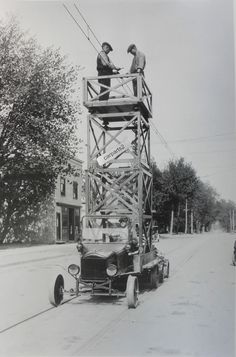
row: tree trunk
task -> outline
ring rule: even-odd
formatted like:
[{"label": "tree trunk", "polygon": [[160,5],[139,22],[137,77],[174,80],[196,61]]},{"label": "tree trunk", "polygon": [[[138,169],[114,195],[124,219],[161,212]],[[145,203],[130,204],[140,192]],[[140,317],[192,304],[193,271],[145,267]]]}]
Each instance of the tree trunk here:
[{"label": "tree trunk", "polygon": [[196,227],[197,233],[200,233],[200,223],[198,219],[196,222]]},{"label": "tree trunk", "polygon": [[4,241],[6,237],[10,230],[10,219],[11,215],[8,211],[8,213],[5,219],[3,219],[3,225],[2,229],[3,228],[0,235],[0,243],[1,245]]},{"label": "tree trunk", "polygon": [[178,204],[177,219],[177,223],[176,232],[178,235],[179,231],[179,224],[180,210],[180,201]]}]

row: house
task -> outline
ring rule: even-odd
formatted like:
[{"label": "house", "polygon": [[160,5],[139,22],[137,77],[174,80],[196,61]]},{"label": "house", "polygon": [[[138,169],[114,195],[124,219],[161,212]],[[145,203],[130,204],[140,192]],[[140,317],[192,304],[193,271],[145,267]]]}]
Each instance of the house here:
[{"label": "house", "polygon": [[69,164],[75,169],[77,173],[75,175],[59,176],[57,180],[56,188],[55,193],[55,212],[56,218],[55,241],[59,243],[71,241],[76,241],[78,238],[80,228],[81,212],[82,202],[81,198],[82,192],[82,161],[78,159],[72,159]]}]

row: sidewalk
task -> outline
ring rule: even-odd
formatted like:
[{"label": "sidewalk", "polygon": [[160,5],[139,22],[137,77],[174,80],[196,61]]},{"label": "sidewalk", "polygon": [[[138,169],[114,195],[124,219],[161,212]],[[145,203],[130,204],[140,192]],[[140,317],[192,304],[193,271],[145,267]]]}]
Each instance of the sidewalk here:
[{"label": "sidewalk", "polygon": [[76,243],[66,243],[68,244],[58,245],[56,244],[35,246],[23,247],[17,247],[6,249],[0,249],[0,268],[8,266],[18,265],[26,263],[39,261],[48,260],[75,254],[76,250]]},{"label": "sidewalk", "polygon": [[191,238],[197,235],[201,235],[204,233],[200,234],[194,233],[193,234],[187,233],[188,234],[182,233],[177,234],[173,233],[175,234],[166,233],[162,234],[163,233],[159,234],[159,238],[162,239],[166,239],[183,238]]},{"label": "sidewalk", "polygon": [[[0,268],[4,268],[4,267],[24,264],[32,262],[36,262],[54,259],[58,258],[77,254],[76,243],[70,243],[60,244],[40,245],[24,247],[17,247],[13,246],[6,249],[0,249]],[[189,239],[195,237],[196,235],[201,236],[204,234],[186,234],[182,233],[178,234],[170,234],[166,233],[164,234],[159,235],[160,242],[163,238],[163,240],[169,239],[173,240],[178,238],[185,239]],[[152,241],[154,244],[158,242],[157,240]]]}]

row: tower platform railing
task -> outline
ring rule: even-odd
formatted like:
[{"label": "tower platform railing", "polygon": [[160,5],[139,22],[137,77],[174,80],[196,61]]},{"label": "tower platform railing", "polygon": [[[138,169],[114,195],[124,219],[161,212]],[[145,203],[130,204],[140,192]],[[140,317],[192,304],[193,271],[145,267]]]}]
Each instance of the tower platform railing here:
[{"label": "tower platform railing", "polygon": [[[105,76],[83,78],[83,105],[92,113],[95,109],[97,112],[104,113],[125,111],[127,112],[139,109],[143,114],[145,118],[152,118],[152,94],[142,74],[134,73],[136,74],[120,74]],[[103,79],[110,79],[110,85],[104,84]]]}]

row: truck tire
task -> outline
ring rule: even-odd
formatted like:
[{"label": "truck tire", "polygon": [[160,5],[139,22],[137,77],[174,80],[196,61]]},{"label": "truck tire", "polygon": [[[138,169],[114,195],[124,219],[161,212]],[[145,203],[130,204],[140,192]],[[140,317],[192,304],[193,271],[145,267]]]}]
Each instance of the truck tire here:
[{"label": "truck tire", "polygon": [[159,276],[158,269],[157,265],[153,267],[150,272],[150,288],[152,289],[156,289],[158,287],[159,281]]},{"label": "truck tire", "polygon": [[234,253],[232,257],[232,262],[235,267],[236,264],[236,257]]},{"label": "truck tire", "polygon": [[139,288],[138,287],[138,281],[137,277],[129,275],[128,279],[127,280],[127,284],[126,291],[128,308],[136,308],[138,303],[138,292]]},{"label": "truck tire", "polygon": [[62,275],[60,273],[50,285],[49,294],[49,300],[52,305],[56,307],[61,303],[63,299],[64,285],[64,279]]},{"label": "truck tire", "polygon": [[159,282],[162,283],[164,282],[164,264],[161,271],[159,274]]},{"label": "truck tire", "polygon": [[166,271],[166,275],[165,273],[164,278],[169,278],[169,274],[170,266],[169,260],[167,266]]}]

